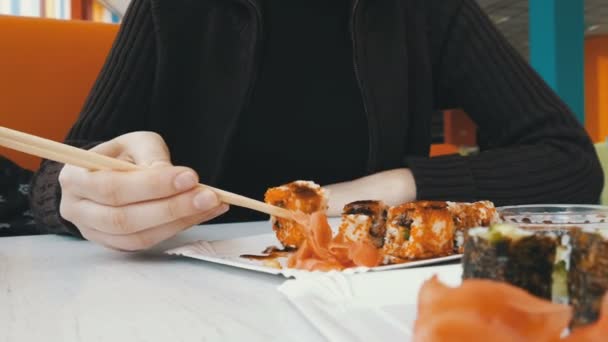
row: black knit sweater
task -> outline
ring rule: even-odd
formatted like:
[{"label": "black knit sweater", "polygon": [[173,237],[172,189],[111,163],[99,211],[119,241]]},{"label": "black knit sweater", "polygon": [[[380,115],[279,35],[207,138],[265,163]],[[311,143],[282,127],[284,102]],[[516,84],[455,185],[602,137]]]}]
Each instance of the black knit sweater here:
[{"label": "black knit sweater", "polygon": [[[260,53],[260,67],[250,103],[240,117],[233,144],[228,152],[227,163],[217,185],[223,189],[261,200],[269,185],[286,183],[296,179],[310,179],[322,184],[331,184],[351,180],[365,175],[368,149],[367,121],[352,61],[352,47],[348,26],[350,0],[261,0],[265,27]],[[215,221],[226,222],[250,220],[263,220],[266,215],[247,209],[233,207],[227,214]],[[311,150],[310,140],[325,141],[321,150]],[[300,120],[299,125],[291,125],[285,115]]]},{"label": "black knit sweater", "polygon": [[[590,140],[571,112],[508,43],[473,0],[353,0],[350,6],[349,30],[353,47],[353,64],[365,111],[368,135],[366,173],[408,166],[414,173],[419,199],[468,201],[488,199],[499,205],[531,203],[597,203],[603,183],[601,168]],[[170,146],[174,163],[195,168],[204,182],[217,185],[226,170],[242,115],[249,107],[261,67],[260,52],[266,30],[263,8],[254,0],[133,0],[114,46],[81,114],[65,141],[76,146],[88,146],[130,131],[149,130],[160,133]],[[463,108],[479,126],[480,155],[470,157],[452,156],[429,158],[432,112],[449,108]],[[57,178],[62,165],[46,160],[33,181],[31,203],[36,219],[53,233],[76,232],[57,214],[61,193]],[[311,153],[324,153],[324,146],[333,142],[308,139]],[[302,120],[286,112],[283,121],[295,128]],[[337,119],[328,114],[328,122]],[[276,88],[290,85],[277,83]],[[260,153],[260,162],[267,162]]]}]

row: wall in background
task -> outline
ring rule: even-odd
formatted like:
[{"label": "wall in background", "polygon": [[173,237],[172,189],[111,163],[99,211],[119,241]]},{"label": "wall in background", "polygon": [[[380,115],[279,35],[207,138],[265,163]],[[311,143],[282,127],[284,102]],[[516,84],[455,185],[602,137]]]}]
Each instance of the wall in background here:
[{"label": "wall in background", "polygon": [[587,38],[585,46],[585,61],[586,95],[586,127],[593,140],[596,142],[606,141],[608,137],[608,35],[603,36],[595,36]]}]

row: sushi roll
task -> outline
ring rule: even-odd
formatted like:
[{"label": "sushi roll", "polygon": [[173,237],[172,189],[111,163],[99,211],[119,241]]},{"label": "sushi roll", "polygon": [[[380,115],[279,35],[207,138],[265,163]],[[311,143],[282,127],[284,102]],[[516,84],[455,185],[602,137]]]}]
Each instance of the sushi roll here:
[{"label": "sushi roll", "polygon": [[425,202],[408,203],[390,208],[388,212],[383,250],[385,256],[385,263],[397,263],[409,260],[439,257],[453,254],[454,234],[454,222],[445,202]]},{"label": "sushi roll", "polygon": [[598,319],[602,300],[608,289],[608,232],[590,231],[579,229],[572,229],[570,233],[572,248],[570,262],[570,269],[568,273],[568,285],[570,300],[574,310],[573,327],[579,326],[591,323]]},{"label": "sushi roll", "polygon": [[564,227],[554,230],[525,230],[509,224],[500,224],[485,228],[471,229],[466,240],[462,262],[463,266],[463,279],[478,278],[506,282],[524,289],[537,296],[559,304],[570,304],[573,308],[572,328],[576,328],[595,322],[599,317],[602,300],[608,291],[608,231],[590,230],[573,227]]},{"label": "sushi roll", "polygon": [[454,243],[455,253],[460,254],[464,253],[464,243],[469,229],[479,227],[488,227],[491,225],[499,222],[499,216],[493,203],[489,201],[479,201],[481,202],[469,203],[463,203],[447,202],[447,205],[453,217],[456,231],[455,232],[455,239]]},{"label": "sushi roll", "polygon": [[[313,182],[307,181],[297,181],[280,186],[268,189],[265,195],[265,202],[286,209],[297,212],[302,212],[306,214],[311,214],[318,211],[324,211],[327,209],[328,195],[326,190]],[[298,249],[305,239],[305,235],[302,227],[295,221],[276,217],[271,218],[273,230],[275,231],[277,238],[286,249]]]},{"label": "sushi roll", "polygon": [[558,238],[553,234],[538,234],[509,225],[499,224],[486,228],[476,228],[469,230],[468,236],[465,242],[463,260],[463,279],[477,278],[501,281],[520,287],[539,297],[552,300],[552,282]]},{"label": "sushi roll", "polygon": [[552,302],[560,304],[569,304],[568,275],[571,268],[571,252],[572,250],[570,232],[564,228],[559,230],[547,231],[537,231],[536,234],[542,234],[556,236],[558,243],[556,247],[555,258],[552,277]]},{"label": "sushi roll", "polygon": [[378,248],[383,247],[386,229],[386,225],[388,206],[381,201],[358,201],[346,205],[343,210],[342,221],[338,231],[346,240],[355,242],[358,241],[369,240]]}]

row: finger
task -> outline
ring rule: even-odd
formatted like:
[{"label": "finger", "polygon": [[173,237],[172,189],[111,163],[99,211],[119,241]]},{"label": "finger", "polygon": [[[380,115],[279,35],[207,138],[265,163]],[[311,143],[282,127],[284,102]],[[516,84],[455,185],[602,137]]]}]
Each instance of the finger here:
[{"label": "finger", "polygon": [[79,228],[82,234],[86,239],[100,244],[109,248],[121,251],[136,251],[148,249],[188,228],[200,223],[211,220],[225,213],[230,208],[226,205],[222,205],[209,212],[185,218],[147,230],[124,236],[106,234],[86,226]]},{"label": "finger", "polygon": [[199,181],[198,176],[193,170],[185,167],[158,167],[126,172],[110,171],[89,171],[81,168],[66,166],[59,176],[62,191],[72,193],[77,196],[102,204],[112,206],[121,206],[134,203],[165,198],[190,190],[197,186]]},{"label": "finger", "polygon": [[160,165],[165,166],[171,165],[169,149],[160,135],[150,132],[135,132],[126,134],[93,147],[91,151],[111,157],[129,161],[130,162],[145,167]]},{"label": "finger", "polygon": [[171,165],[169,149],[164,140],[159,134],[152,132],[135,132],[126,134],[114,139],[114,143],[121,145],[128,156],[136,164],[142,166],[148,166],[163,165],[161,166]]},{"label": "finger", "polygon": [[105,155],[114,158],[118,158],[122,154],[124,149],[122,145],[118,143],[115,139],[102,143],[97,145],[89,150],[103,155]]},{"label": "finger", "polygon": [[153,201],[143,202],[117,207],[102,205],[86,199],[82,199],[73,204],[71,209],[68,209],[68,215],[86,218],[86,224],[92,228],[105,233],[116,235],[127,235],[141,231],[160,225],[207,212],[214,209],[220,205],[220,201],[212,191],[207,189],[197,189],[172,197]]},{"label": "finger", "polygon": [[60,217],[78,226],[80,218],[76,210],[74,210],[75,206],[75,203],[81,199],[74,196],[68,192],[62,192],[61,197],[59,208],[59,213]]}]

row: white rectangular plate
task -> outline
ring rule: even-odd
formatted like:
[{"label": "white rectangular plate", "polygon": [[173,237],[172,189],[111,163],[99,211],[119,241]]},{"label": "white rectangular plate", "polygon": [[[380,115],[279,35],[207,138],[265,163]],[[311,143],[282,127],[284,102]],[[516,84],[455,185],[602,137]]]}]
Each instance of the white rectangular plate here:
[{"label": "white rectangular plate", "polygon": [[353,275],[343,274],[319,274],[287,281],[278,288],[314,327],[330,341],[411,341],[417,312],[418,293],[423,283],[436,274],[442,282],[449,286],[457,286],[461,283],[462,269],[460,265],[437,266],[377,273],[377,272]]},{"label": "white rectangular plate", "polygon": [[[250,270],[272,274],[278,274],[288,277],[294,277],[311,272],[299,270],[289,269],[285,266],[286,262],[286,258],[278,258],[277,260],[281,265],[281,269],[269,266],[263,261],[242,258],[241,255],[260,255],[267,247],[274,246],[280,246],[279,242],[276,238],[275,234],[271,233],[247,237],[227,240],[211,241],[199,241],[180,247],[169,250],[166,253],[173,255],[177,255],[206,261]],[[398,269],[418,267],[428,265],[441,263],[460,259],[462,255],[454,255],[445,257],[415,261],[407,263],[369,268],[363,267],[347,269],[341,273],[361,273],[369,271],[384,271]]]}]

